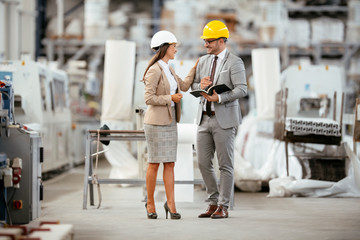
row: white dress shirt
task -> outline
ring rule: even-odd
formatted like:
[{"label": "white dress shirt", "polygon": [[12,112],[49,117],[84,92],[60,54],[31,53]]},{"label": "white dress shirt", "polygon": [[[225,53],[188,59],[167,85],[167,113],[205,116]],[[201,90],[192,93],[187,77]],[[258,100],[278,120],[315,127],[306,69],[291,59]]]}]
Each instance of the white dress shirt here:
[{"label": "white dress shirt", "polygon": [[[177,87],[177,83],[174,77],[170,71],[169,66],[169,65],[162,60],[157,61],[159,62],[159,63],[162,67],[164,71],[170,85],[170,93],[171,95],[175,94],[178,86]],[[173,102],[172,101],[171,106],[175,106],[175,103]]]},{"label": "white dress shirt", "polygon": [[[222,62],[225,57],[225,56],[227,49],[225,48],[222,52],[217,55],[218,57],[216,64],[216,68],[214,76],[214,82],[218,74],[220,67],[220,66]],[[211,104],[211,111],[214,111],[214,105],[212,101]],[[206,111],[206,100],[205,103],[203,107],[203,110]],[[211,67],[215,58],[215,56],[214,54],[211,63]],[[220,103],[221,101],[221,97],[219,93],[218,95],[219,99],[218,102]],[[212,69],[210,67],[210,70],[209,77]]]}]

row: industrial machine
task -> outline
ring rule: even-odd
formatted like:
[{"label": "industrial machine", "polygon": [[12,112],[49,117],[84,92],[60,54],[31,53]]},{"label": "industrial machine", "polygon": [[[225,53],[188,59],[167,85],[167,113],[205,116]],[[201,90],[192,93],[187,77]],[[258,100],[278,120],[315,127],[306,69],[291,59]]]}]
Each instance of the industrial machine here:
[{"label": "industrial machine", "polygon": [[[71,150],[71,114],[69,106],[68,79],[67,74],[63,71],[51,68],[43,64],[28,60],[22,61],[14,61],[0,62],[0,76],[4,76],[2,79],[12,78],[12,85],[14,104],[7,110],[13,112],[13,118],[9,122],[19,123],[25,128],[33,130],[39,133],[43,143],[44,151],[44,162],[42,168],[43,173],[64,168],[72,167]],[[4,105],[9,105],[5,97]]]},{"label": "industrial machine", "polygon": [[41,170],[42,154],[41,139],[38,133],[33,131],[28,131],[19,127],[9,128],[10,137],[2,136],[0,138],[0,189],[1,193],[0,216],[0,222],[5,222],[9,224],[26,224],[40,216],[42,195]]},{"label": "industrial machine", "polygon": [[[332,118],[334,114],[338,116],[340,115],[341,107],[341,101],[334,101],[333,96],[336,91],[339,100],[343,90],[341,69],[337,66],[331,65],[310,65],[308,66],[290,66],[282,72],[282,88],[288,88],[289,91],[288,96],[288,106],[287,116],[290,117]],[[335,108],[332,107],[336,104]]]},{"label": "industrial machine", "polygon": [[[284,82],[285,90],[280,91],[277,97],[277,106],[274,127],[274,134],[275,138],[285,142],[286,163],[287,173],[289,177],[288,154],[288,143],[292,143],[297,146],[301,146],[300,151],[296,150],[299,148],[293,148],[294,152],[292,155],[296,156],[304,166],[309,164],[310,168],[305,174],[310,178],[319,180],[338,181],[345,177],[345,162],[346,156],[339,146],[336,153],[327,152],[324,146],[327,145],[340,146],[342,138],[343,96],[342,90],[341,71],[337,66],[325,66],[312,66],[300,67],[292,66],[287,69],[284,74],[285,78]],[[341,93],[340,101],[337,100],[337,92]],[[303,86],[304,91],[300,91]]]},{"label": "industrial machine", "polygon": [[37,132],[27,130],[23,127],[15,123],[14,108],[15,104],[13,87],[15,66],[11,64],[3,64],[0,69],[1,70],[0,79],[0,114],[1,132],[6,134],[1,134],[0,139],[0,222],[12,224],[25,224],[40,216],[40,202],[42,198],[41,167],[42,157],[41,137]]},{"label": "industrial machine", "polygon": [[[342,75],[341,70],[338,66],[314,65],[303,66],[299,65],[290,66],[281,73],[278,89],[269,87],[260,89],[265,84],[261,81],[255,90],[261,93],[268,91],[271,93],[269,99],[264,98],[265,93],[259,99],[265,100],[259,103],[256,97],[256,104],[275,113],[275,117],[260,118],[256,115],[259,111],[251,111],[243,120],[236,139],[235,158],[235,184],[241,189],[247,191],[261,191],[261,183],[277,177],[293,176],[297,179],[307,178],[335,181],[344,177],[344,155],[339,153],[335,156],[330,154],[330,149],[335,149],[341,140],[342,128],[341,120],[342,98]],[[284,130],[297,136],[307,138],[305,143],[296,141],[296,146],[290,141],[278,141],[284,137]],[[286,109],[284,104],[278,104],[277,93],[281,89],[286,89]],[[334,145],[314,144],[315,138]],[[326,174],[325,178],[323,173],[328,170],[333,174]],[[265,75],[264,81],[269,81],[269,75]],[[334,140],[330,142],[324,141],[329,139]],[[287,142],[292,144],[287,148]],[[258,151],[261,147],[265,151]]]},{"label": "industrial machine", "polygon": [[[14,102],[13,99],[12,77],[12,73],[11,72],[3,71],[4,72],[0,72],[0,122],[1,130],[3,130],[4,130],[5,135],[9,136],[9,131],[8,124],[13,122],[13,111],[14,107],[12,103]],[[2,133],[2,132],[3,131],[0,131],[0,137]]]}]

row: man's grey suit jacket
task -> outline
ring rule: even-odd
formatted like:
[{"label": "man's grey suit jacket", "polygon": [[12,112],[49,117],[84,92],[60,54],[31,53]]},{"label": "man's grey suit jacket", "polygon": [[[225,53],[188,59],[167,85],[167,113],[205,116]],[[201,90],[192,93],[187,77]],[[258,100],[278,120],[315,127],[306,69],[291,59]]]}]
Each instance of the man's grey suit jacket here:
[{"label": "man's grey suit jacket", "polygon": [[[225,84],[232,90],[220,94],[221,98],[221,103],[214,102],[215,116],[221,128],[225,129],[233,127],[238,127],[240,124],[242,119],[239,98],[247,96],[247,84],[244,64],[242,60],[227,50],[225,56],[215,76],[213,85]],[[206,55],[201,57],[197,66],[195,77],[194,81],[192,85],[192,90],[200,89],[200,83],[201,79],[207,76],[210,76],[211,65],[214,55]],[[200,125],[202,119],[203,105],[206,98],[202,97],[200,99],[197,117],[197,124]]]}]

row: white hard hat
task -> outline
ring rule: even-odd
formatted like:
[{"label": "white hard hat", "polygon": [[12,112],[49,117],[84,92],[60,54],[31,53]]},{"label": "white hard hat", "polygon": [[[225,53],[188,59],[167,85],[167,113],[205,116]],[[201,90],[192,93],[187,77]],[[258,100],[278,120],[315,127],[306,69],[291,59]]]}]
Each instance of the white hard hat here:
[{"label": "white hard hat", "polygon": [[177,40],[175,36],[171,32],[167,31],[160,31],[156,33],[155,33],[151,40],[151,48],[153,49],[161,46],[162,44],[167,43],[171,44],[172,43],[177,43]]}]

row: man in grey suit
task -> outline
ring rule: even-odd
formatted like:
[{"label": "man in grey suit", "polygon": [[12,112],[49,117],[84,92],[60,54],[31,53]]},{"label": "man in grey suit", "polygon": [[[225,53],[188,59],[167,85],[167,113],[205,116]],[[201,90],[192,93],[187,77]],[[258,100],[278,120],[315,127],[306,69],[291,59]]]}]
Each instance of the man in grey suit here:
[{"label": "man in grey suit", "polygon": [[[208,196],[209,204],[208,209],[203,213],[199,215],[199,218],[212,218],[216,219],[228,217],[228,210],[231,195],[234,184],[234,171],[233,167],[234,159],[234,142],[238,127],[242,120],[239,99],[247,95],[247,86],[244,63],[241,59],[228,51],[226,47],[226,43],[229,36],[229,32],[226,26],[223,22],[215,20],[210,22],[204,27],[202,38],[205,42],[204,46],[207,48],[207,55],[201,57],[197,66],[195,78],[192,86],[192,90],[205,89],[212,85],[226,84],[231,90],[218,94],[214,90],[212,96],[202,93],[197,116],[198,131],[197,129],[197,153],[200,170],[205,183]],[[220,175],[220,182],[219,187],[212,161],[216,150],[219,165]]]}]

